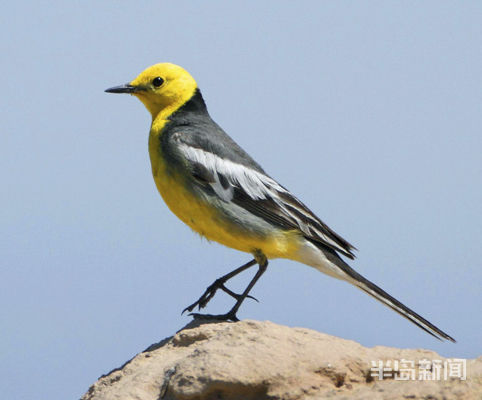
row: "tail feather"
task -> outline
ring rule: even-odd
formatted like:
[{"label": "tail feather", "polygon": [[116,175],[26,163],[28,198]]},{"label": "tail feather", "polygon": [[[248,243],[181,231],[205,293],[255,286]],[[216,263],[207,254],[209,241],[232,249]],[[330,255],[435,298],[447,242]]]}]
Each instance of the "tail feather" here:
[{"label": "tail feather", "polygon": [[[321,250],[327,261],[335,267],[342,271],[337,277],[346,280],[365,292],[407,319],[431,335],[440,340],[448,340],[455,343],[457,341],[446,333],[412,310],[376,285],[357,272],[341,259],[333,250],[326,247],[321,248],[321,245],[315,244]],[[315,266],[323,272],[326,272],[324,268],[320,268]]]},{"label": "tail feather", "polygon": [[448,340],[455,343],[455,339],[434,325],[414,311],[409,308],[382,289],[358,273],[345,263],[345,264],[342,268],[344,272],[352,278],[352,283],[357,287],[404,317],[431,335],[440,340]]},{"label": "tail feather", "polygon": [[421,316],[394,298],[370,281],[366,280],[363,284],[357,283],[355,284],[357,287],[381,302],[410,321],[423,330],[439,340],[448,340],[455,343],[456,341],[450,336]]},{"label": "tail feather", "polygon": [[440,340],[449,340],[455,344],[455,339],[405,305],[376,285],[361,275],[354,271],[357,276],[354,283],[357,287],[398,313],[434,337]]}]

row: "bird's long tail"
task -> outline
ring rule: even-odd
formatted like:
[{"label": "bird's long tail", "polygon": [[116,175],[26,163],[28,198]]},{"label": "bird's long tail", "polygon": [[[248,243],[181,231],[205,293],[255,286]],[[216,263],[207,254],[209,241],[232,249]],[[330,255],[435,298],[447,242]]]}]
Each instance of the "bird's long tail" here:
[{"label": "bird's long tail", "polygon": [[[448,340],[455,343],[455,339],[403,304],[392,296],[376,285],[357,272],[346,263],[332,250],[316,243],[316,247],[323,253],[323,263],[320,264],[311,262],[308,264],[323,272],[348,282],[354,285],[404,317],[431,335],[440,340]],[[327,269],[327,263],[331,264]]]}]

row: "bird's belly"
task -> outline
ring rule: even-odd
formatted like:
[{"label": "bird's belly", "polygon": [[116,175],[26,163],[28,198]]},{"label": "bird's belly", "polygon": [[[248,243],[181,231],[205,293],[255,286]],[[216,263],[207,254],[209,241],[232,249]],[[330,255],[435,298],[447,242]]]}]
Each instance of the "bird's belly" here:
[{"label": "bird's belly", "polygon": [[183,184],[183,180],[168,174],[154,175],[155,183],[164,201],[173,213],[193,230],[209,240],[215,241],[228,247],[252,254],[257,251],[262,251],[267,258],[289,258],[298,251],[299,242],[296,238],[297,232],[279,230],[273,227],[269,229],[260,227],[254,228],[252,223],[227,217],[225,213],[215,207],[205,199],[196,196],[187,188]]}]

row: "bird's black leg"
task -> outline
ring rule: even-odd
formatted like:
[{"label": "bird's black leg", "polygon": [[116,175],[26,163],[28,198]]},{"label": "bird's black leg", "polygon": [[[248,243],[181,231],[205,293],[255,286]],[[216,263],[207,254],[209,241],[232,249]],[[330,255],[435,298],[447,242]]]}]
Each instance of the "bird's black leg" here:
[{"label": "bird's black leg", "polygon": [[191,312],[196,306],[199,310],[205,307],[209,301],[213,298],[217,290],[220,289],[222,290],[237,300],[239,300],[242,295],[239,295],[226,288],[224,284],[230,279],[235,276],[249,268],[257,263],[256,259],[254,259],[249,262],[216,280],[213,284],[210,285],[199,299],[195,302],[189,306],[185,308],[182,312],[183,313],[187,311]]},{"label": "bird's black leg", "polygon": [[[256,274],[250,282],[242,294],[238,296],[237,301],[231,310],[225,314],[218,315],[214,315],[193,313],[190,314],[196,319],[223,320],[239,321],[236,315],[237,312],[243,302],[249,295],[250,291],[261,276],[266,270],[268,265],[268,259],[260,252],[255,255],[255,259],[251,262],[250,266],[257,262],[259,266],[259,268]],[[208,289],[202,297],[208,293],[209,287]],[[197,303],[195,303],[194,306],[189,306],[194,308]],[[234,272],[238,270],[232,271]]]}]

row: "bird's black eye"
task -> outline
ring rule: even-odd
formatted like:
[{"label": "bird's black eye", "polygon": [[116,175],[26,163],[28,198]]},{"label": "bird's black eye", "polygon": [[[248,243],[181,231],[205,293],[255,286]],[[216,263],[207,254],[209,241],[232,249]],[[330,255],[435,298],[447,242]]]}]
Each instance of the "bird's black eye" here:
[{"label": "bird's black eye", "polygon": [[164,82],[164,81],[161,77],[157,77],[153,79],[152,84],[156,87],[160,87]]}]

